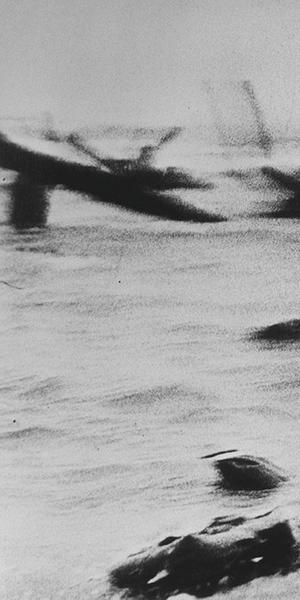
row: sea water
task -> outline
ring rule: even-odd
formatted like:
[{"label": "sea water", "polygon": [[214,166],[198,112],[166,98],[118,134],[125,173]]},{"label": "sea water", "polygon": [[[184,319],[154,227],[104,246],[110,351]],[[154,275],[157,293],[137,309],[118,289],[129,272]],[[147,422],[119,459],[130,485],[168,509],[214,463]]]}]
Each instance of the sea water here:
[{"label": "sea water", "polygon": [[[160,220],[91,201],[84,196],[58,189],[51,193],[48,225],[45,229],[16,230],[8,224],[5,212],[9,191],[1,190],[0,302],[1,362],[0,446],[1,450],[1,575],[0,592],[2,600],[87,600],[110,597],[107,575],[110,568],[130,554],[169,535],[197,531],[214,517],[226,514],[254,514],[279,505],[299,502],[299,468],[299,346],[296,342],[270,346],[251,341],[251,332],[258,327],[299,316],[299,226],[297,221],[237,217],[225,222],[209,224],[176,223]],[[273,493],[233,494],[215,487],[216,475],[210,463],[200,458],[205,454],[233,448],[270,459],[290,473],[290,483]],[[297,597],[298,574],[288,576],[259,580],[228,593],[228,598]],[[216,196],[228,203],[228,188],[236,204],[251,195],[259,203],[262,192],[219,184],[215,191],[197,193],[207,209]]]}]

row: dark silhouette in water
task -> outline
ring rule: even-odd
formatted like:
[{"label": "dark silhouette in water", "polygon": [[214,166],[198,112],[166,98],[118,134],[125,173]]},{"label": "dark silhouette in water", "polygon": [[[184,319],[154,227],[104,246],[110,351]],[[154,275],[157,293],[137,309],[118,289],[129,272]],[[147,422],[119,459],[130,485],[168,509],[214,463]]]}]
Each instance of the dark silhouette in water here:
[{"label": "dark silhouette in water", "polygon": [[49,207],[48,196],[48,191],[45,186],[34,182],[24,174],[18,174],[15,181],[11,186],[10,190],[9,217],[10,223],[17,229],[22,229],[36,227],[40,228],[45,226],[47,222],[48,211]]},{"label": "dark silhouette in water", "polygon": [[270,342],[295,341],[300,340],[300,319],[294,319],[285,321],[261,328],[252,334],[253,339],[269,341]]},{"label": "dark silhouette in water", "polygon": [[66,141],[82,153],[86,155],[90,158],[101,168],[105,167],[113,174],[125,176],[127,180],[159,190],[184,189],[201,189],[205,190],[214,188],[213,184],[202,179],[194,177],[187,172],[173,167],[169,167],[165,169],[158,169],[153,166],[154,158],[161,146],[172,139],[182,129],[178,128],[172,128],[160,141],[157,145],[146,145],[141,148],[139,155],[136,159],[119,159],[100,157],[93,149],[89,148],[86,142],[77,133],[73,133],[66,137]]},{"label": "dark silhouette in water", "polygon": [[202,460],[203,459],[213,458],[213,457],[222,455],[234,452],[237,452],[237,449],[231,449],[227,450],[221,451],[216,452],[201,456]]},{"label": "dark silhouette in water", "polygon": [[198,533],[194,533],[177,538],[171,537],[153,547],[133,555],[125,562],[111,572],[110,577],[111,584],[116,587],[131,590],[131,594],[139,598],[149,598],[162,599],[167,598],[173,593],[187,593],[200,597],[208,596],[215,592],[232,588],[257,577],[287,572],[298,566],[299,549],[298,545],[299,531],[293,529],[290,522],[275,511],[258,517],[247,519],[243,517],[223,517],[215,519],[210,525]]},{"label": "dark silhouette in water", "polygon": [[281,191],[285,191],[289,196],[285,199],[280,201],[273,211],[271,215],[267,214],[265,216],[272,216],[278,218],[300,218],[300,179],[296,176],[282,171],[269,166],[262,168],[262,172],[277,189]]},{"label": "dark silhouette in water", "polygon": [[82,192],[90,195],[93,199],[120,206],[137,212],[174,220],[201,222],[215,222],[227,220],[222,217],[202,210],[196,206],[190,204],[171,194],[164,194],[156,189],[156,176],[150,174],[147,183],[104,171],[95,166],[88,166],[72,162],[67,162],[59,158],[43,154],[20,146],[8,140],[4,135],[0,134],[0,165],[5,168],[19,172],[33,185],[54,187],[59,184],[70,190]]},{"label": "dark silhouette in water", "polygon": [[223,457],[213,462],[216,469],[221,476],[225,487],[236,490],[268,490],[273,489],[285,481],[287,481],[287,477],[283,472],[270,462],[263,458],[259,457],[254,457],[246,455],[239,455],[231,457]]}]

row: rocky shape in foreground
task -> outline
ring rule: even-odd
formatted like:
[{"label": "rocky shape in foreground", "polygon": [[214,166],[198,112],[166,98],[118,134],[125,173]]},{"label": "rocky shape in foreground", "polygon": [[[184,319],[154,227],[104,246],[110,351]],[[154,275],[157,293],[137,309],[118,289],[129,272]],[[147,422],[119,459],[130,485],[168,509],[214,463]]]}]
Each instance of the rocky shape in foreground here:
[{"label": "rocky shape in foreground", "polygon": [[132,597],[162,600],[173,594],[185,593],[200,597],[204,597],[219,591],[229,589],[258,577],[272,575],[277,573],[283,575],[300,567],[299,553],[300,530],[296,522],[276,510],[254,518],[236,517],[223,517],[215,519],[209,526],[199,532],[180,537],[168,537],[157,545],[129,557],[127,561],[114,569],[110,575],[111,586],[129,590]]}]

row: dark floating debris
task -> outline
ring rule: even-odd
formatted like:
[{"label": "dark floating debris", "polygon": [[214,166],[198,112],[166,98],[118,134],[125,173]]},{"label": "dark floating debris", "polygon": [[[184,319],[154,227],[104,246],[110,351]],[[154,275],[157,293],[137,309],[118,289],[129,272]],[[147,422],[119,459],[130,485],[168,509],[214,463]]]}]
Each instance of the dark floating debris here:
[{"label": "dark floating debris", "polygon": [[284,574],[299,567],[299,545],[290,521],[276,512],[272,511],[254,518],[236,517],[225,517],[217,518],[202,531],[177,538],[173,537],[167,538],[155,546],[130,556],[127,561],[111,571],[110,580],[112,586],[130,590],[132,595],[139,598],[164,599],[173,593],[188,593],[202,598],[218,591],[229,589],[258,577],[270,575],[277,573]]},{"label": "dark floating debris", "polygon": [[255,457],[248,455],[236,454],[229,457],[220,455],[236,452],[235,450],[228,450],[204,456],[201,458],[214,458],[218,456],[221,457],[214,461],[214,466],[222,478],[222,482],[226,488],[237,490],[267,490],[274,489],[289,478],[276,466],[266,459],[259,457]]},{"label": "dark floating debris", "polygon": [[300,340],[300,319],[294,319],[290,320],[281,322],[268,326],[262,328],[253,333],[252,337],[253,339],[264,340],[273,342],[290,341]]},{"label": "dark floating debris", "polygon": [[205,455],[204,455],[200,458],[204,459],[213,458],[213,457],[234,452],[237,452],[237,449],[230,449],[228,450],[220,451]]},{"label": "dark floating debris", "polygon": [[[238,454],[236,450],[223,450],[223,451],[205,455],[201,458],[213,458],[220,457],[213,461],[214,466],[218,472],[222,477],[222,481],[225,487],[234,490],[268,490],[273,489],[288,479],[287,475],[265,458],[250,456],[246,454]],[[231,454],[236,453],[231,456],[224,456],[224,454]]]},{"label": "dark floating debris", "polygon": [[278,206],[274,210],[272,214],[267,214],[264,216],[272,216],[275,218],[288,218],[295,219],[300,217],[300,177],[290,173],[286,173],[276,168],[270,166],[262,167],[262,174],[280,191],[284,191],[288,194],[287,198],[278,203]]}]

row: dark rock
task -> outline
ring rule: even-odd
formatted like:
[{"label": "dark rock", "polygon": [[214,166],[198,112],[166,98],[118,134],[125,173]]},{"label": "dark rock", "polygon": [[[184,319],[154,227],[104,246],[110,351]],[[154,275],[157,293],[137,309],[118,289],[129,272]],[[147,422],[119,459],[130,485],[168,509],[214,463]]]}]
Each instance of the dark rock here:
[{"label": "dark rock", "polygon": [[147,586],[148,582],[159,574],[166,567],[166,560],[174,545],[163,546],[163,549],[159,546],[151,548],[133,555],[130,555],[128,561],[112,570],[110,576],[110,580],[113,585],[121,588],[138,589]]},{"label": "dark rock", "polygon": [[207,527],[200,532],[173,539],[169,544],[165,541],[157,546],[132,556],[129,560],[112,571],[110,577],[112,585],[128,589],[140,598],[167,598],[171,593],[186,592],[199,596],[207,596],[220,589],[227,589],[254,578],[275,573],[284,573],[298,566],[299,549],[290,522],[274,511],[248,520],[243,517],[224,517],[216,519]]}]

